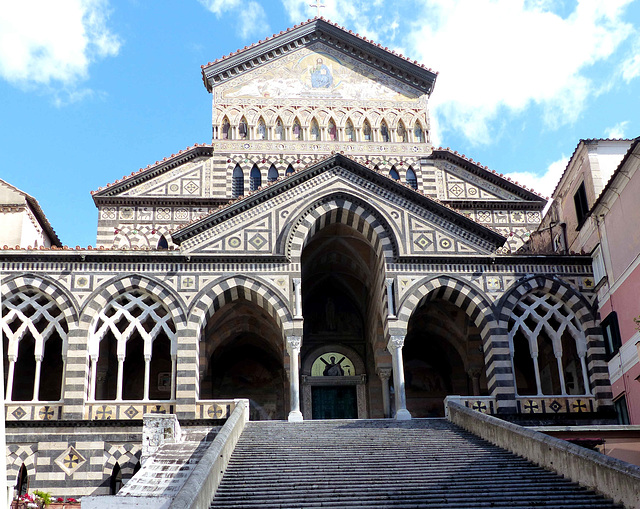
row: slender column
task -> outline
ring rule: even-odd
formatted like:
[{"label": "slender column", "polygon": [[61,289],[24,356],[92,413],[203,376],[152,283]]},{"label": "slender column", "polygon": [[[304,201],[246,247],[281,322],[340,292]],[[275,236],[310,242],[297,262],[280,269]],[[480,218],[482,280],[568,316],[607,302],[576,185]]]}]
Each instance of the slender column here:
[{"label": "slender column", "polygon": [[172,354],[171,357],[172,364],[171,385],[171,399],[173,402],[176,398],[176,386],[177,364],[177,354]]},{"label": "slender column", "polygon": [[299,368],[299,358],[301,343],[301,336],[287,336],[287,348],[290,358],[290,373],[289,377],[290,383],[290,412],[287,419],[291,422],[303,421],[303,416],[300,410]]},{"label": "slender column", "polygon": [[581,354],[580,358],[582,370],[583,382],[585,389],[585,394],[588,395],[592,395],[591,391],[587,371],[585,356]]},{"label": "slender column", "polygon": [[118,354],[118,369],[117,388],[116,401],[122,401],[123,383],[123,367],[125,356],[124,354]]},{"label": "slender column", "polygon": [[295,309],[295,318],[302,318],[302,310],[301,287],[301,278],[293,278],[294,289]]},{"label": "slender column", "polygon": [[472,383],[472,387],[473,395],[475,396],[479,396],[480,394],[480,381],[479,383],[481,371],[477,369],[472,369],[468,371],[468,375],[470,378]]},{"label": "slender column", "polygon": [[537,396],[542,396],[541,383],[541,379],[539,369],[537,351],[536,354],[532,354],[532,358],[534,366],[534,371],[537,389]]},{"label": "slender column", "polygon": [[146,353],[144,356],[145,363],[144,386],[144,392],[143,399],[148,402],[149,399],[150,371],[150,367],[151,355]]},{"label": "slender column", "polygon": [[8,355],[9,364],[7,378],[7,384],[6,393],[5,397],[6,401],[12,401],[12,390],[14,378],[14,372],[15,368],[16,356],[14,355]]},{"label": "slender column", "polygon": [[95,401],[95,395],[97,380],[98,379],[97,374],[97,361],[98,361],[97,357],[92,357],[90,363],[91,361],[91,373],[90,388],[89,401]]},{"label": "slender column", "polygon": [[394,278],[387,278],[386,281],[387,296],[388,304],[388,318],[395,318],[395,305],[393,291],[393,286]]},{"label": "slender column", "polygon": [[40,383],[41,367],[43,356],[41,355],[36,355],[35,358],[36,362],[35,371],[34,381],[33,394],[32,401],[38,401],[39,397],[39,389]]},{"label": "slender column", "polygon": [[382,383],[383,412],[385,418],[391,417],[390,401],[389,382],[390,377],[392,373],[391,368],[378,368],[377,373]]},{"label": "slender column", "polygon": [[406,408],[406,400],[402,348],[404,344],[404,336],[392,336],[388,344],[388,349],[392,355],[395,396],[396,416],[396,420],[407,420],[411,419],[411,415]]}]

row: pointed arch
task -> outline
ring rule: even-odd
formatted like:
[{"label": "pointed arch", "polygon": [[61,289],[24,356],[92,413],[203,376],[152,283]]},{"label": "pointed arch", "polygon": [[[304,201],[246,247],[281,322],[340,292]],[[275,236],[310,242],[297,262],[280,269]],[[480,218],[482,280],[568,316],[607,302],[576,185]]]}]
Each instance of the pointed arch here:
[{"label": "pointed arch", "polygon": [[425,135],[423,127],[420,121],[421,120],[416,120],[413,127],[413,136],[414,142],[419,143],[426,141],[425,139]]},{"label": "pointed arch", "polygon": [[385,142],[385,143],[390,142],[390,135],[389,128],[387,122],[383,119],[380,124],[380,141]]},{"label": "pointed arch", "polygon": [[261,140],[265,140],[268,138],[267,134],[267,130],[266,123],[263,117],[264,116],[260,116],[256,124],[256,130],[255,135],[256,139]]},{"label": "pointed arch", "polygon": [[395,165],[393,166],[392,166],[389,172],[389,176],[394,180],[396,181],[400,181],[400,176],[397,170],[396,169]]},{"label": "pointed arch", "polygon": [[244,195],[244,174],[242,169],[240,165],[236,164],[232,174],[232,197],[236,198]]},{"label": "pointed arch", "polygon": [[297,141],[301,141],[303,139],[302,130],[302,126],[300,121],[297,115],[294,119],[292,126],[292,139]]},{"label": "pointed arch", "polygon": [[365,141],[372,141],[372,132],[371,125],[368,119],[365,118],[362,129],[362,140]]},{"label": "pointed arch", "polygon": [[333,118],[331,117],[330,117],[327,123],[327,132],[329,141],[337,141],[338,137],[336,124]]},{"label": "pointed arch", "polygon": [[278,179],[279,175],[279,174],[278,170],[274,164],[272,164],[269,168],[267,178],[268,183],[274,182]]},{"label": "pointed arch", "polygon": [[247,139],[248,135],[248,124],[245,116],[243,115],[240,119],[238,125],[238,138],[241,139]]},{"label": "pointed arch", "polygon": [[418,189],[417,177],[412,167],[410,165],[407,170],[405,179],[407,184],[413,189],[416,190]]},{"label": "pointed arch", "polygon": [[320,141],[321,139],[319,124],[316,118],[314,117],[313,117],[310,122],[309,127],[310,140],[313,141]]},{"label": "pointed arch", "polygon": [[353,142],[356,141],[355,130],[354,125],[351,119],[349,118],[348,118],[345,125],[345,141]]},{"label": "pointed arch", "polygon": [[257,164],[254,164],[251,170],[250,175],[250,191],[256,191],[262,184],[262,177],[261,172]]},{"label": "pointed arch", "polygon": [[396,130],[396,134],[397,142],[399,142],[404,143],[408,141],[408,134],[404,122],[400,119],[398,122]]},{"label": "pointed arch", "polygon": [[223,139],[230,139],[231,137],[231,124],[227,115],[224,115],[224,116],[221,123],[220,132],[220,138]]},{"label": "pointed arch", "polygon": [[295,171],[292,165],[290,163],[287,167],[285,174],[287,176],[291,175],[291,174],[295,173]]},{"label": "pointed arch", "polygon": [[166,235],[162,235],[159,239],[156,248],[158,250],[167,250],[169,247],[169,243],[167,239]]},{"label": "pointed arch", "polygon": [[284,124],[281,117],[279,116],[278,115],[274,124],[274,139],[277,140],[284,140],[285,138],[285,133]]}]

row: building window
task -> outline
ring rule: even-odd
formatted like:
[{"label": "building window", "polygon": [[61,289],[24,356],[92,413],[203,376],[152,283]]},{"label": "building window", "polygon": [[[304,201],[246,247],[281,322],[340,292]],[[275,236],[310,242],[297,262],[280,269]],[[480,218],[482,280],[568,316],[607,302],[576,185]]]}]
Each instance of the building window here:
[{"label": "building window", "polygon": [[244,194],[244,174],[240,166],[237,164],[233,171],[232,180],[232,197],[236,198]]},{"label": "building window", "polygon": [[592,252],[592,264],[595,282],[597,285],[605,276],[606,274],[601,248],[599,244]]},{"label": "building window", "polygon": [[256,164],[252,168],[250,175],[250,191],[256,191],[262,184],[262,178],[261,173]]},{"label": "building window", "polygon": [[602,330],[605,343],[605,348],[607,352],[608,360],[617,353],[621,346],[621,339],[617,316],[617,312],[611,312],[601,323]]},{"label": "building window", "polygon": [[578,229],[581,227],[589,211],[585,186],[583,181],[574,195],[574,201],[576,212],[577,219],[578,223]]},{"label": "building window", "polygon": [[618,424],[622,425],[626,425],[630,424],[629,415],[625,395],[622,396],[615,400],[614,401],[614,406],[617,416]]}]

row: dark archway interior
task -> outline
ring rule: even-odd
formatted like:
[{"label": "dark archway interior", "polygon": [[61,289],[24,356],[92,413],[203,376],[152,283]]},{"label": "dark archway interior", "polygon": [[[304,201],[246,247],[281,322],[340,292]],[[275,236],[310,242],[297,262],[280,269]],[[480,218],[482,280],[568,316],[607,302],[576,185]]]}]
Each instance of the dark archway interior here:
[{"label": "dark archway interior", "polygon": [[407,408],[414,417],[437,417],[444,416],[444,398],[448,395],[488,395],[481,338],[477,328],[469,319],[465,312],[456,306],[446,301],[438,299],[421,305],[413,314],[410,320],[403,350],[405,385]]},{"label": "dark archway interior", "polygon": [[57,401],[61,399],[61,392],[63,373],[62,339],[56,334],[48,338],[44,346],[44,353],[41,367],[41,371],[39,393],[39,401]]},{"label": "dark archway interior", "polygon": [[284,368],[284,342],[281,331],[273,318],[261,307],[243,298],[227,304],[217,311],[209,321],[205,330],[205,341],[201,346],[201,384],[200,388],[201,398],[225,399],[230,398],[246,398],[250,400],[250,419],[255,420],[284,419],[288,410],[285,394],[288,394],[288,385]]},{"label": "dark archway interior", "polygon": [[36,362],[34,357],[35,349],[35,341],[33,337],[30,333],[26,333],[20,341],[18,348],[18,354],[14,369],[13,387],[12,396],[12,401],[31,401],[34,394],[34,389]]}]

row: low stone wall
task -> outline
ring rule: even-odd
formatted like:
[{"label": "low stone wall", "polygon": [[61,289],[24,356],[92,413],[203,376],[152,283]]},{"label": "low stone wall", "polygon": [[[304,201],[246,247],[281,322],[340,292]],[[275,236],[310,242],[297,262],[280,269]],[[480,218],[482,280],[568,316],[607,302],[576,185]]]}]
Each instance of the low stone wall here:
[{"label": "low stone wall", "polygon": [[211,445],[168,508],[172,509],[208,509],[216,490],[220,483],[229,462],[230,457],[249,417],[249,400],[243,399],[237,401],[235,408]]},{"label": "low stone wall", "polygon": [[630,509],[640,509],[640,468],[622,461],[601,454],[576,445],[499,419],[467,408],[448,398],[444,402],[447,418],[453,423],[496,445],[525,458],[545,468],[552,470],[581,485],[597,491]]}]

